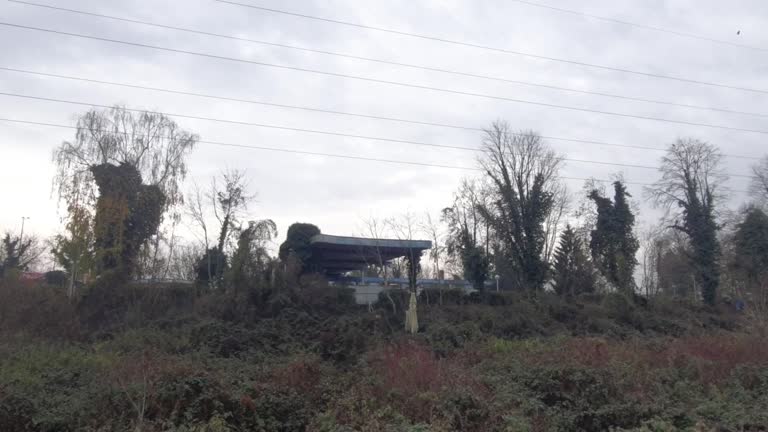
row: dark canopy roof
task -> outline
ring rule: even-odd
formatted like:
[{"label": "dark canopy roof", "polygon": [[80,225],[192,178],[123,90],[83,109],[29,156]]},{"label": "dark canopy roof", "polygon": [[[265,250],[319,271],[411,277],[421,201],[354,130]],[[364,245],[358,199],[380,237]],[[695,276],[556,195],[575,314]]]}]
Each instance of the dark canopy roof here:
[{"label": "dark canopy roof", "polygon": [[384,239],[337,236],[319,234],[310,238],[310,246],[312,251],[313,261],[330,275],[337,275],[348,271],[359,270],[369,264],[379,264],[380,260],[386,262],[399,257],[403,257],[413,253],[420,256],[422,251],[432,248],[431,240],[406,240]]}]

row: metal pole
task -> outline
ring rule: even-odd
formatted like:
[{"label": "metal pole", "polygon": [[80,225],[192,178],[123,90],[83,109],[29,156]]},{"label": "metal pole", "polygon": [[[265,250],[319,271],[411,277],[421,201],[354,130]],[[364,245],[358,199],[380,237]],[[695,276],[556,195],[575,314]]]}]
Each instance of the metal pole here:
[{"label": "metal pole", "polygon": [[26,220],[30,218],[22,216],[22,221],[20,234],[19,241],[19,248],[21,248],[23,244],[23,237],[25,221]]}]

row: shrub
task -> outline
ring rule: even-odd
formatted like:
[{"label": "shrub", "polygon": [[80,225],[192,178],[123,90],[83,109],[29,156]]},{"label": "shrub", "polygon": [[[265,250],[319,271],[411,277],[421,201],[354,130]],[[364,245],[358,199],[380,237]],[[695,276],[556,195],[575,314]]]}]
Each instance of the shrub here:
[{"label": "shrub", "polygon": [[65,295],[63,291],[52,286],[14,281],[2,280],[0,284],[0,331],[9,332],[20,332],[35,336],[41,336],[55,338],[77,338],[81,332],[75,309]]},{"label": "shrub", "polygon": [[452,288],[429,287],[421,290],[418,300],[420,304],[428,305],[432,304],[437,305],[459,305],[463,304],[467,301],[465,293],[462,289]]}]

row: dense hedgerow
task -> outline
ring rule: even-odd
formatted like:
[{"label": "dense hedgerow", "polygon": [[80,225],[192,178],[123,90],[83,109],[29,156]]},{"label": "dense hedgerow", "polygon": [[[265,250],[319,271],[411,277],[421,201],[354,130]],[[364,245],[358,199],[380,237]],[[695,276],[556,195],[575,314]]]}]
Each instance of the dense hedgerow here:
[{"label": "dense hedgerow", "polygon": [[[587,295],[568,301],[546,294],[531,297],[512,293],[486,293],[467,297],[451,291],[422,293],[419,312],[420,333],[409,337],[401,330],[405,296],[393,292],[373,309],[355,306],[347,290],[317,287],[280,293],[243,292],[238,296],[198,292],[195,288],[135,286],[85,294],[82,300],[70,303],[53,287],[0,285],[0,431],[436,431],[765,430],[768,425],[768,347],[760,333],[746,331],[745,323],[734,312],[704,308],[674,301],[630,299],[615,295]],[[94,313],[102,304],[109,313]],[[48,316],[34,313],[36,306]]]}]

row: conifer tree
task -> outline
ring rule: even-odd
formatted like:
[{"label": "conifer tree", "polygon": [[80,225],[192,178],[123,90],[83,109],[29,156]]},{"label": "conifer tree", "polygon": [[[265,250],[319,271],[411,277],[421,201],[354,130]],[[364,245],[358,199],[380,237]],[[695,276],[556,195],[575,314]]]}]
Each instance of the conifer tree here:
[{"label": "conifer tree", "polygon": [[589,260],[585,252],[583,244],[572,227],[569,224],[561,235],[559,245],[555,252],[554,257],[553,273],[554,279],[554,288],[557,294],[571,296],[587,292],[593,292],[596,282],[592,263]]}]

